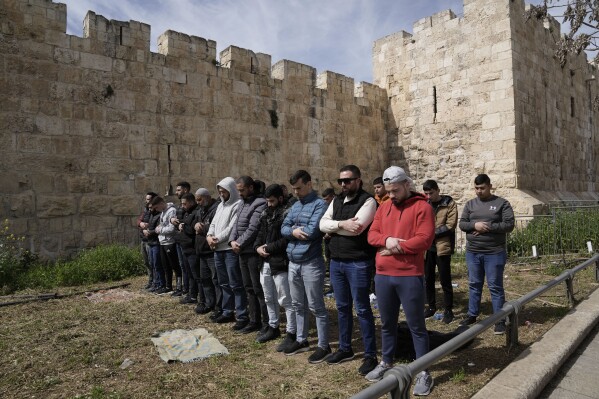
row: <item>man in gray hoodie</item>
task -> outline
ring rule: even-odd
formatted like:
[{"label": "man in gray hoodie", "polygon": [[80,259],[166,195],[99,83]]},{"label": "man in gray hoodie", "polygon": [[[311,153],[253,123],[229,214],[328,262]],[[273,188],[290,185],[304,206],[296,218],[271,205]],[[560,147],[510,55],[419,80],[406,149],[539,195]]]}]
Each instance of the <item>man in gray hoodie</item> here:
[{"label": "man in gray hoodie", "polygon": [[160,252],[161,262],[165,272],[166,286],[162,289],[155,292],[158,294],[164,294],[172,291],[172,273],[174,271],[179,281],[181,277],[181,270],[179,266],[177,252],[175,242],[176,227],[170,221],[176,214],[176,209],[172,203],[168,203],[161,197],[156,197],[151,201],[154,211],[161,212],[159,224],[155,228],[160,244]]},{"label": "man in gray hoodie", "polygon": [[244,289],[238,256],[229,245],[229,238],[231,231],[237,220],[238,209],[241,203],[235,180],[231,177],[226,177],[217,184],[217,189],[221,201],[211,222],[206,238],[209,246],[215,251],[214,255],[218,281],[223,293],[222,304],[222,314],[214,320],[218,323],[225,323],[234,321],[237,316],[237,323],[233,326],[233,330],[240,330],[248,324],[249,320],[247,308],[247,297]]}]

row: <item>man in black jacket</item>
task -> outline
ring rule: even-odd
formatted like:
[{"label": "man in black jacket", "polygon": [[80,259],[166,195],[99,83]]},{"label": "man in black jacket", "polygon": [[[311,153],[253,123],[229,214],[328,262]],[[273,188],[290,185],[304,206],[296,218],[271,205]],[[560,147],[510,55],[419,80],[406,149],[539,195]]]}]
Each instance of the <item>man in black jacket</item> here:
[{"label": "man in black jacket", "polygon": [[180,215],[178,226],[180,233],[177,240],[182,252],[185,257],[190,270],[187,274],[188,284],[188,289],[187,293],[180,301],[181,304],[189,304],[197,302],[199,281],[194,277],[194,270],[199,268],[198,260],[195,249],[195,241],[196,233],[194,229],[195,221],[197,213],[197,203],[194,195],[190,193],[185,193],[181,198],[181,204],[182,212]]},{"label": "man in black jacket", "polygon": [[206,239],[207,232],[218,207],[218,201],[212,198],[209,191],[205,188],[200,188],[195,192],[196,200],[199,205],[198,211],[196,213],[196,221],[194,227],[196,234],[195,244],[199,262],[199,269],[193,270],[194,276],[199,282],[199,287],[198,304],[195,310],[197,314],[206,314],[212,311],[210,319],[215,321],[222,313],[222,292],[218,281],[214,258],[214,252],[210,247]]},{"label": "man in black jacket", "polygon": [[254,245],[256,251],[264,261],[260,274],[260,279],[263,289],[268,315],[268,329],[257,337],[257,342],[263,343],[275,339],[280,336],[279,323],[279,316],[280,306],[284,307],[286,315],[286,337],[277,348],[277,352],[283,352],[285,348],[296,340],[296,327],[295,312],[293,311],[288,278],[288,260],[286,252],[288,240],[281,235],[281,226],[288,210],[288,206],[285,200],[282,188],[276,183],[266,188],[265,195],[267,206],[260,218],[260,229]]},{"label": "man in black jacket", "polygon": [[160,246],[158,234],[155,230],[160,222],[160,217],[161,213],[153,207],[151,201],[148,206],[150,213],[147,224],[142,232],[147,240],[150,252],[150,259],[152,263],[153,273],[153,286],[149,289],[152,293],[158,291],[164,288],[166,283],[165,278],[165,273],[162,265],[160,253]]},{"label": "man in black jacket", "polygon": [[143,232],[149,225],[149,221],[151,216],[151,212],[149,208],[149,205],[152,199],[158,195],[153,192],[147,192],[145,196],[145,201],[143,209],[137,220],[137,228],[138,226],[141,242],[141,251],[145,266],[146,266],[148,275],[148,282],[144,289],[149,289],[153,288],[154,278],[150,247],[147,238]]}]

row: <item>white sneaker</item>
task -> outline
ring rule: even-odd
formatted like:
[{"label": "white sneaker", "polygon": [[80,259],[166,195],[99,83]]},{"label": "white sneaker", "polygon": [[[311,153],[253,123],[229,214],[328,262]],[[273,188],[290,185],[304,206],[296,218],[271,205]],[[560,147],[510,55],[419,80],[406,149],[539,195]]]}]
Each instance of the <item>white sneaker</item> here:
[{"label": "white sneaker", "polygon": [[434,385],[434,381],[432,377],[428,371],[423,371],[417,375],[416,380],[414,387],[413,394],[416,396],[426,396],[430,394],[431,389]]},{"label": "white sneaker", "polygon": [[388,364],[383,361],[381,361],[373,370],[368,373],[365,377],[368,381],[375,382],[380,381],[383,377],[386,371],[392,368],[392,367],[393,366]]}]

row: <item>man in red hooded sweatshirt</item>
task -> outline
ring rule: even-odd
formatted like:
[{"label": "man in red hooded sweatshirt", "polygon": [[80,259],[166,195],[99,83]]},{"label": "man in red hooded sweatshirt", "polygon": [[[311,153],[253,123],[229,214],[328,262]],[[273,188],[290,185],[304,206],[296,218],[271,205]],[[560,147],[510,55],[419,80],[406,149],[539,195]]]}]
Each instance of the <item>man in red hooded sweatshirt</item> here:
[{"label": "man in red hooded sweatshirt", "polygon": [[[413,340],[417,359],[429,351],[428,334],[422,309],[425,302],[424,269],[424,253],[431,245],[435,236],[434,213],[425,196],[414,191],[413,183],[402,168],[392,165],[383,173],[383,181],[390,199],[379,206],[368,234],[368,243],[377,248],[375,285],[382,325],[382,362],[365,377],[370,381],[379,381],[386,371],[392,367],[395,352],[400,305],[402,305]],[[413,393],[417,396],[429,395],[434,380],[426,370],[417,375]]]}]

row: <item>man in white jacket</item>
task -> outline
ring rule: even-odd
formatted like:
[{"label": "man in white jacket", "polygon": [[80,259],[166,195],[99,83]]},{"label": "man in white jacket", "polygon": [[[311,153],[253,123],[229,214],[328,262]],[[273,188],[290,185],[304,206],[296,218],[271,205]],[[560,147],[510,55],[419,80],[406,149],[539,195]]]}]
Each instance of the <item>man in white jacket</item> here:
[{"label": "man in white jacket", "polygon": [[158,233],[158,237],[160,244],[160,254],[161,260],[165,273],[166,286],[155,293],[159,294],[164,294],[172,291],[173,286],[172,283],[173,278],[172,273],[175,272],[178,282],[181,278],[181,270],[179,266],[179,262],[176,247],[175,239],[174,237],[177,231],[175,226],[171,223],[170,219],[176,216],[176,209],[172,203],[167,203],[163,198],[158,196],[153,199],[151,203],[154,210],[161,213],[159,222],[154,231]]},{"label": "man in white jacket", "polygon": [[248,324],[249,320],[247,308],[247,297],[243,284],[238,255],[232,249],[229,244],[229,236],[237,218],[238,211],[241,201],[235,181],[232,177],[226,177],[217,184],[217,188],[221,202],[218,206],[208,231],[207,238],[208,245],[214,249],[215,263],[218,281],[223,293],[222,303],[222,314],[210,316],[215,322],[220,323],[234,322],[236,315],[237,321],[233,329],[240,330]]}]

